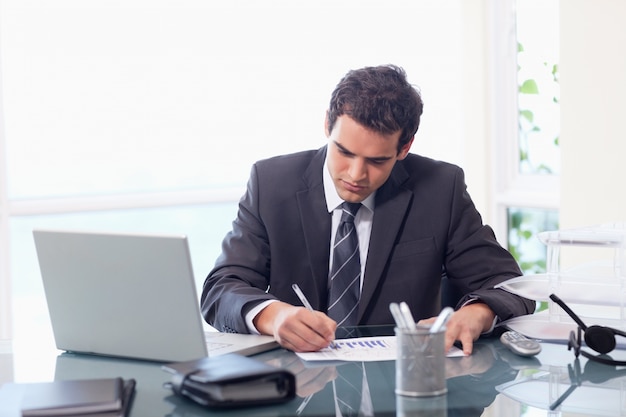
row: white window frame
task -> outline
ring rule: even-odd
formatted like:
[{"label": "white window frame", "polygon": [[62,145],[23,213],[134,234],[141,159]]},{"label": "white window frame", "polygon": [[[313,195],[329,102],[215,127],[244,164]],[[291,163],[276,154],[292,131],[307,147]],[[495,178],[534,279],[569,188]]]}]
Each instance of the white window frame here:
[{"label": "white window frame", "polygon": [[538,175],[520,174],[518,116],[519,112],[518,105],[517,50],[515,0],[491,0],[490,17],[491,37],[492,42],[490,70],[491,74],[491,107],[492,121],[491,125],[492,149],[491,179],[492,206],[490,212],[494,214],[491,222],[502,245],[506,247],[508,240],[508,209],[514,207],[558,210],[560,205],[560,179],[558,175]]}]

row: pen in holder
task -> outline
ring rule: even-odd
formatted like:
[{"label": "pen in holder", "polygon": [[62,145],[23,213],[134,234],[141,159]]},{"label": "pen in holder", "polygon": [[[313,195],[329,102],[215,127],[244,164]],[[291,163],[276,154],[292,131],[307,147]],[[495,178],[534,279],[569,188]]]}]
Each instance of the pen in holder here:
[{"label": "pen in holder", "polygon": [[445,374],[445,342],[446,324],[455,311],[450,307],[445,307],[435,320],[432,326],[419,326],[415,322],[408,306],[405,302],[397,303],[392,302],[389,307],[396,324],[395,332],[397,341],[396,378],[396,394],[414,397],[436,396],[447,393]]}]

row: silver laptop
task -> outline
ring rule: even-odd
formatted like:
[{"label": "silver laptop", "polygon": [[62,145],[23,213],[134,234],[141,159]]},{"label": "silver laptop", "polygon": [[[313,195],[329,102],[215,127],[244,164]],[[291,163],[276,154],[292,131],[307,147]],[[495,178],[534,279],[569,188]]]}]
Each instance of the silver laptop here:
[{"label": "silver laptop", "polygon": [[169,362],[183,361],[234,352],[249,355],[272,349],[279,345],[269,336],[223,333],[204,330],[192,269],[188,241],[185,236],[124,234],[51,230],[33,230],[34,239],[56,346],[59,350]]}]

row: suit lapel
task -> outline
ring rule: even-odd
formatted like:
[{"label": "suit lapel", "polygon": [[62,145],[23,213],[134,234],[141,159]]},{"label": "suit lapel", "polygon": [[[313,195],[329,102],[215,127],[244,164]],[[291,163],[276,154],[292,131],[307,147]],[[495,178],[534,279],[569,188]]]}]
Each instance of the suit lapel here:
[{"label": "suit lapel", "polygon": [[364,279],[359,306],[358,321],[362,316],[365,308],[370,302],[382,276],[383,271],[388,261],[396,239],[413,196],[411,191],[400,186],[409,176],[400,163],[397,163],[389,179],[378,191],[376,195],[376,202]]},{"label": "suit lapel", "polygon": [[[300,216],[312,272],[314,278],[313,282],[304,284],[316,295],[310,299],[314,307],[324,311],[327,303],[327,288],[330,246],[331,216],[327,210],[322,177],[322,170],[326,152],[324,147],[313,158],[303,178],[307,187],[296,194],[300,212]],[[306,294],[311,293],[303,288]]]}]

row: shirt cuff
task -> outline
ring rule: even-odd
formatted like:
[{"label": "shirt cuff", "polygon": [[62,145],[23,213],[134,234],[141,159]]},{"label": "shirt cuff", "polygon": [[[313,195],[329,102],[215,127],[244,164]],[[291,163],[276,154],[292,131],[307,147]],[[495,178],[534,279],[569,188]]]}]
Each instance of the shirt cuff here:
[{"label": "shirt cuff", "polygon": [[249,311],[246,315],[245,318],[246,325],[250,333],[253,334],[259,335],[260,333],[256,328],[253,323],[254,318],[266,307],[270,304],[278,300],[267,300],[260,303]]}]

